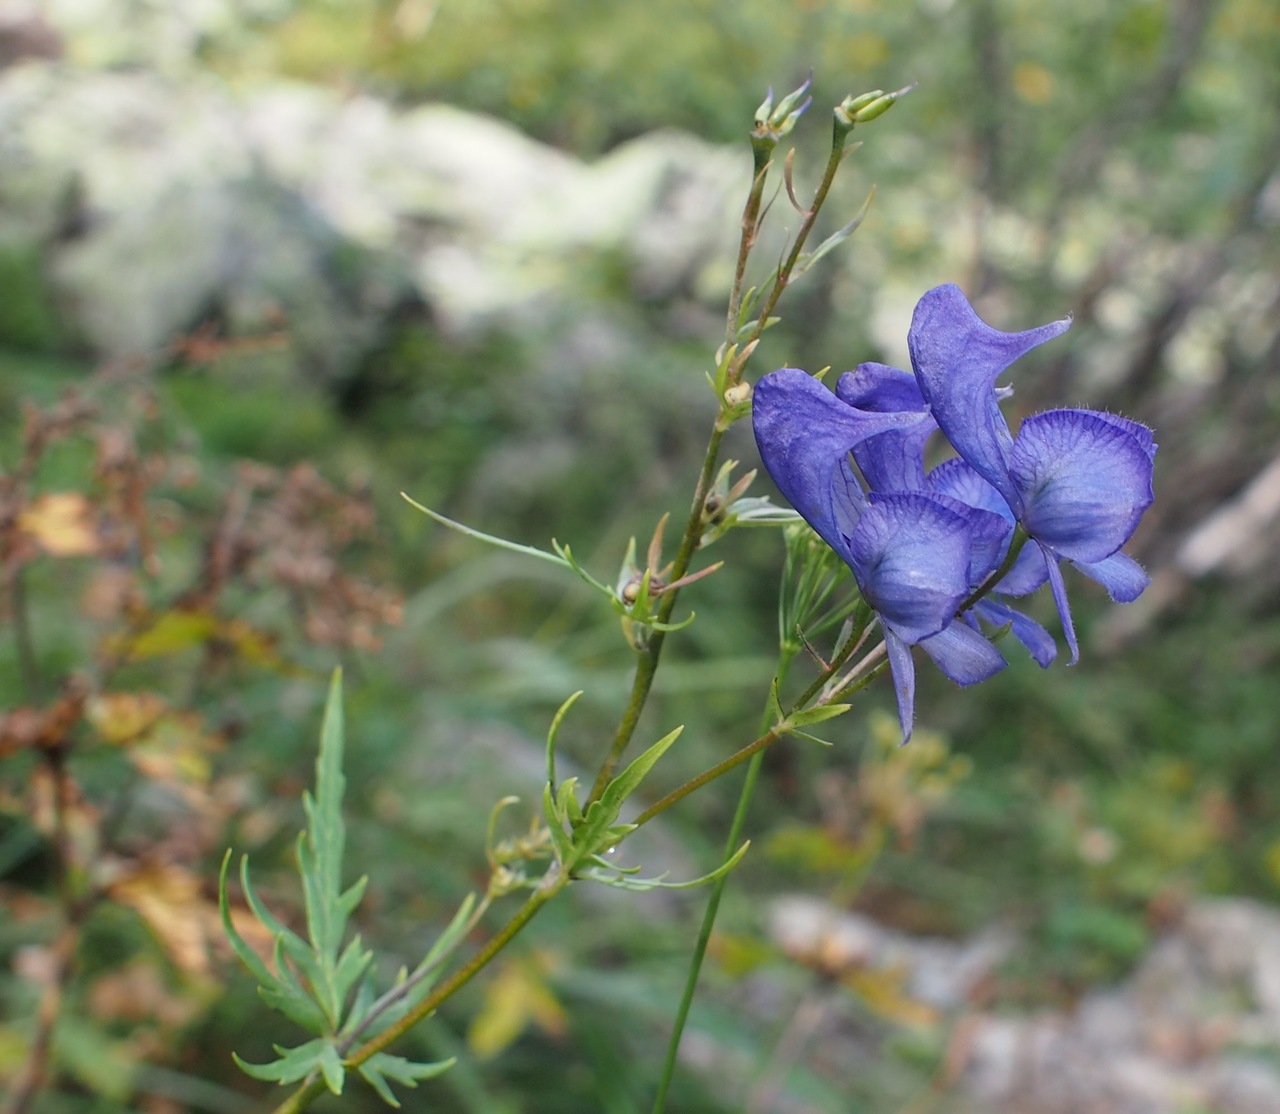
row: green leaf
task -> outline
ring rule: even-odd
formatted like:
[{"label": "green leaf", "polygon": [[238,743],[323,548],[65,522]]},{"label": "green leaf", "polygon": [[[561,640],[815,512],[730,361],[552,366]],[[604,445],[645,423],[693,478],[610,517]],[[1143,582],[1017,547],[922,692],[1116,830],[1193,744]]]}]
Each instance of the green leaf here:
[{"label": "green leaf", "polygon": [[314,799],[306,792],[302,798],[309,823],[306,842],[310,870],[304,870],[304,883],[308,881],[306,915],[311,942],[324,964],[331,969],[341,946],[347,916],[340,900],[342,863],[345,847],[345,828],[342,813],[345,779],[342,771],[344,736],[341,669],[334,670],[325,709],[319,751],[316,763],[316,791]]},{"label": "green leaf", "polygon": [[744,856],[750,845],[748,840],[728,859],[715,870],[703,876],[689,881],[673,883],[664,881],[665,875],[650,879],[630,877],[631,871],[605,864],[613,874],[602,870],[589,870],[581,872],[581,877],[632,892],[645,892],[656,888],[669,889],[690,889],[713,883],[733,869]]},{"label": "green leaf", "polygon": [[[613,845],[618,837],[614,825],[624,802],[640,784],[658,760],[683,732],[683,726],[676,728],[641,754],[606,786],[600,798],[592,804],[574,834],[572,854],[563,861],[567,869],[572,870],[589,857]],[[627,830],[634,830],[629,824]]]},{"label": "green leaf", "polygon": [[[409,504],[436,521],[460,533],[499,548],[544,560],[580,572],[573,562],[565,554],[551,553],[532,547],[513,542],[479,531],[448,518],[420,504],[403,492],[402,496]],[[553,540],[552,545],[557,546]]]},{"label": "green leaf", "polygon": [[801,276],[830,252],[847,240],[865,219],[875,195],[875,189],[873,185],[858,213],[845,225],[829,236],[817,247],[810,252],[802,255],[792,273],[793,280]]},{"label": "green leaf", "polygon": [[578,690],[565,700],[555,714],[549,728],[546,747],[547,777],[548,782],[554,787],[556,782],[555,765],[555,746],[559,729],[565,717],[574,704],[583,694],[583,690]]},{"label": "green leaf", "polygon": [[379,1052],[359,1067],[359,1072],[385,1102],[396,1109],[401,1105],[387,1083],[388,1078],[410,1088],[415,1088],[420,1080],[432,1078],[441,1074],[456,1063],[456,1057],[434,1063],[417,1063],[401,1057]]},{"label": "green leaf", "polygon": [[360,938],[357,934],[349,943],[342,953],[334,969],[333,978],[335,992],[340,1002],[346,1002],[353,991],[367,973],[374,958],[373,952],[362,948]]},{"label": "green leaf", "polygon": [[[679,737],[684,729],[682,724],[659,740],[635,759],[607,785],[601,796],[601,803],[609,807],[618,807],[633,793],[661,757]],[[618,815],[615,808],[614,815]]]},{"label": "green leaf", "polygon": [[793,729],[786,734],[798,737],[828,748],[834,746],[833,742],[821,738],[805,731]]},{"label": "green leaf", "polygon": [[305,1078],[315,1071],[320,1070],[327,1049],[332,1056],[337,1056],[332,1040],[318,1038],[292,1049],[287,1050],[279,1046],[273,1046],[281,1059],[269,1064],[257,1065],[246,1062],[233,1052],[233,1058],[242,1071],[256,1079],[286,1084],[297,1082]]},{"label": "green leaf", "polygon": [[[225,854],[221,866],[219,878],[219,906],[224,932],[236,955],[255,977],[261,986],[274,988],[278,986],[278,980],[259,956],[247,943],[236,929],[231,917],[227,884],[227,875],[232,852],[229,848]],[[247,856],[245,856],[243,869],[247,872]]]},{"label": "green leaf", "polygon": [[848,704],[828,704],[794,712],[784,720],[780,726],[785,730],[789,731],[794,728],[811,726],[842,715],[849,711],[852,705]]},{"label": "green leaf", "polygon": [[625,611],[625,607],[618,598],[614,590],[591,576],[574,558],[568,545],[562,545],[552,538],[552,547],[556,555],[583,580],[598,591],[607,597],[616,610]]},{"label": "green leaf", "polygon": [[319,1067],[327,1086],[331,1093],[338,1095],[342,1093],[345,1074],[345,1069],[341,1057],[333,1043],[326,1041],[320,1055],[319,1062]]},{"label": "green leaf", "polygon": [[543,798],[543,811],[550,835],[556,849],[557,855],[561,862],[565,862],[572,856],[573,850],[571,838],[565,828],[565,819],[561,810],[554,797],[551,783],[547,782],[544,787]]},{"label": "green leaf", "polygon": [[584,816],[576,794],[578,778],[574,777],[566,780],[560,787],[557,796],[557,803],[562,815],[567,819],[571,827],[577,827],[583,822]]},{"label": "green leaf", "polygon": [[287,943],[286,937],[290,937],[310,960],[310,953],[303,942],[281,925],[260,902],[249,881],[247,856],[242,858],[241,871],[242,886],[251,910],[255,915],[275,936],[274,946],[276,967],[282,974],[278,977],[243,939],[235,928],[230,915],[227,880],[231,851],[223,859],[219,882],[219,901],[224,931],[236,954],[259,982],[258,993],[265,1003],[308,1031],[322,1034],[329,1031],[330,1025],[325,1013],[298,981],[283,954]]},{"label": "green leaf", "polygon": [[279,986],[272,989],[262,985],[258,989],[259,995],[265,1004],[281,1013],[309,1032],[327,1034],[330,1030],[329,1020],[323,1011],[303,988],[295,986]]}]

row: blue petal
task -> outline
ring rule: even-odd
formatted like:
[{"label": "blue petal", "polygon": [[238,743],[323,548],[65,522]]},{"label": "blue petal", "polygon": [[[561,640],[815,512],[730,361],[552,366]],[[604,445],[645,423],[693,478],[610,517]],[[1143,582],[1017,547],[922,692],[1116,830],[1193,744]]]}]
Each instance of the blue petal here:
[{"label": "blue petal", "polygon": [[934,661],[942,672],[953,681],[964,686],[980,683],[1004,668],[1007,663],[996,647],[982,635],[963,622],[955,620],[939,633],[918,643]]},{"label": "blue petal", "polygon": [[1028,544],[1023,547],[1012,568],[998,583],[996,590],[1004,595],[1018,597],[1029,595],[1044,585],[1048,578],[1048,574],[1045,556],[1038,546]]},{"label": "blue petal", "polygon": [[929,472],[926,487],[936,492],[961,501],[971,506],[1001,515],[1012,525],[1014,521],[1013,513],[1006,501],[995,488],[963,460],[957,457],[943,462]]},{"label": "blue petal", "polygon": [[1075,562],[1076,567],[1087,576],[1104,586],[1114,602],[1127,603],[1135,601],[1150,583],[1150,578],[1138,563],[1123,553],[1116,553],[1102,561],[1093,563]]},{"label": "blue petal", "polygon": [[1057,561],[1051,552],[1044,547],[1040,546],[1045,558],[1047,573],[1053,597],[1057,608],[1065,639],[1071,652],[1070,664],[1074,665],[1078,660],[1078,644],[1071,615],[1065,584]]},{"label": "blue petal", "polygon": [[1116,552],[1129,539],[1152,498],[1152,443],[1145,443],[1129,429],[1136,424],[1088,410],[1054,410],[1024,420],[1010,456],[1010,476],[1021,495],[1025,511],[1020,517],[1028,533],[1063,557],[1086,563],[1098,562]]},{"label": "blue petal", "polygon": [[969,591],[970,527],[967,519],[926,494],[915,493],[876,495],[848,541],[847,557],[866,601],[879,613],[884,625],[910,644],[942,630],[950,622]]},{"label": "blue petal", "polygon": [[1014,528],[1012,522],[999,514],[969,504],[943,494],[931,494],[933,498],[949,509],[965,518],[970,528],[970,558],[968,574],[969,588],[976,588],[992,573],[996,570],[1007,554]]},{"label": "blue petal", "polygon": [[926,293],[915,309],[908,340],[913,365],[923,396],[929,403],[940,428],[961,457],[1000,492],[1019,517],[1021,511],[1020,496],[1007,475],[1012,438],[998,405],[994,382],[1016,360],[1035,347],[1061,334],[1070,326],[1069,318],[1020,333],[1005,333],[988,326],[978,316],[958,287],[946,284]]},{"label": "blue petal", "polygon": [[866,438],[901,423],[905,417],[892,414],[874,414],[858,410],[839,401],[832,393],[801,369],[785,368],[763,377],[756,385],[753,397],[753,426],[762,461],[782,494],[828,544],[844,555],[844,541],[864,508],[865,500],[847,465],[848,452]]},{"label": "blue petal", "polygon": [[988,598],[976,603],[974,609],[985,621],[998,626],[1009,625],[1014,636],[1021,642],[1041,668],[1047,668],[1057,657],[1056,643],[1046,629],[1028,616],[995,600]]},{"label": "blue petal", "polygon": [[915,684],[915,672],[910,646],[886,627],[884,631],[884,638],[896,695],[903,745],[909,741],[913,731]]},{"label": "blue petal", "polygon": [[854,450],[854,457],[872,491],[914,491],[924,488],[923,454],[926,441],[938,428],[912,374],[883,364],[865,363],[841,377],[836,385],[836,395],[843,401],[860,409],[880,413],[893,412],[916,415],[915,420],[898,428],[869,438]]}]

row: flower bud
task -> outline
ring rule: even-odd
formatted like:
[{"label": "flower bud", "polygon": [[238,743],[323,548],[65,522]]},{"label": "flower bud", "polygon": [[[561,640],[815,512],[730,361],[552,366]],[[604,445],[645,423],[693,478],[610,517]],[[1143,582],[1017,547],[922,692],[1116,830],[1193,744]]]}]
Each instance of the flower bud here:
[{"label": "flower bud", "polygon": [[847,97],[835,110],[835,126],[837,135],[841,137],[858,124],[869,123],[885,113],[902,97],[915,88],[915,82],[907,86],[886,94],[881,90],[876,90],[854,97]]},{"label": "flower bud", "polygon": [[773,103],[773,93],[771,88],[765,100],[756,110],[751,138],[757,172],[767,163],[779,141],[791,132],[813,98],[805,96],[811,82],[811,78],[782,99],[775,107]]}]

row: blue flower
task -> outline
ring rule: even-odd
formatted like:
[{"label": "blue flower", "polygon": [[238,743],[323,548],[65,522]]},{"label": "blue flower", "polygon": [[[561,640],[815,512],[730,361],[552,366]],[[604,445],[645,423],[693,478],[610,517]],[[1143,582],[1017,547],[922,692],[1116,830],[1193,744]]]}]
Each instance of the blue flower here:
[{"label": "blue flower", "polygon": [[[981,633],[980,622],[1009,627],[1043,668],[1055,659],[1056,647],[1048,631],[1007,603],[1050,583],[1074,662],[1078,649],[1058,561],[1068,559],[1120,601],[1136,599],[1148,581],[1141,567],[1120,552],[1152,498],[1152,466],[1156,447],[1148,428],[1114,415],[1086,410],[1054,410],[1026,419],[1015,439],[998,406],[1012,392],[995,381],[1019,356],[1067,329],[1069,320],[1020,333],[1003,333],[984,324],[955,285],[930,290],[917,306],[909,336],[914,374],[871,362],[841,377],[833,394],[802,370],[786,368],[764,377],[756,386],[752,421],[763,462],[784,496],[851,568],[864,599],[880,616],[905,739],[910,736],[914,707],[913,645],[925,649],[946,675],[961,684],[979,683],[1005,666],[1004,658]],[[925,442],[940,429],[959,455],[926,473]],[[1017,526],[1031,539],[995,586],[987,583],[1008,558]],[[983,598],[964,606],[981,589]]]},{"label": "blue flower", "polygon": [[1080,409],[1051,410],[1024,420],[1016,438],[1011,434],[998,405],[997,378],[1020,356],[1069,328],[1069,318],[1020,333],[1004,333],[983,323],[957,286],[943,285],[928,292],[916,306],[908,338],[915,378],[934,418],[962,460],[1001,496],[1010,517],[1028,533],[1041,555],[1074,663],[1079,654],[1059,561],[1064,558],[1105,587],[1116,602],[1131,602],[1150,582],[1140,566],[1121,552],[1153,498],[1152,479],[1156,445],[1148,427],[1113,414]]},{"label": "blue flower", "polygon": [[920,644],[949,676],[965,685],[986,679],[1005,665],[998,651],[969,624],[955,621],[957,612],[973,588],[976,554],[984,576],[1000,562],[993,536],[1009,532],[1003,520],[996,514],[924,489],[922,464],[917,489],[865,492],[851,466],[849,456],[874,445],[870,460],[882,463],[884,473],[899,467],[907,484],[914,478],[911,450],[899,446],[919,444],[927,414],[906,409],[878,412],[849,405],[800,369],[786,368],[763,377],[755,388],[752,422],[764,464],[784,496],[851,568],[863,597],[881,618],[905,738],[910,737],[914,703],[914,668],[909,647]]}]

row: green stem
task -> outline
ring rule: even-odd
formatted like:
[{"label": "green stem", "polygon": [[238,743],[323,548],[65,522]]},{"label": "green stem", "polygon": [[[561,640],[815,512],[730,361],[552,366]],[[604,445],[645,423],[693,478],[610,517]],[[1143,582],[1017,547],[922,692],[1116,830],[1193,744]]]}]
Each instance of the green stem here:
[{"label": "green stem", "polygon": [[741,311],[747,262],[759,231],[760,211],[765,183],[770,163],[766,161],[763,166],[757,165],[752,187],[742,215],[739,251],[735,269],[735,277],[728,305],[725,344],[732,344],[736,338],[739,326],[738,317]]},{"label": "green stem", "polygon": [[802,253],[803,247],[814,226],[841,164],[847,152],[843,139],[845,133],[837,133],[824,172],[809,209],[803,213],[801,224],[789,253],[778,273],[747,344],[758,339],[766,327],[772,313],[789,283],[791,274]]},{"label": "green stem", "polygon": [[[669,1041],[653,1109],[653,1114],[663,1114],[684,1029],[696,990],[702,964],[718,912],[727,879],[726,874],[715,881],[704,914]],[[763,760],[763,744],[756,748],[746,775],[726,844],[725,859],[733,854],[737,848]],[[772,740],[766,735],[762,739]]]},{"label": "green stem", "polygon": [[[639,814],[632,823],[639,827],[661,813],[669,809],[688,795],[724,775],[762,751],[782,737],[785,732],[776,726],[735,753],[682,785]],[[738,848],[735,843],[730,852]]]},{"label": "green stem", "polygon": [[[651,629],[645,648],[639,652],[631,693],[610,749],[598,773],[588,800],[588,805],[598,799],[613,776],[624,752],[631,741],[646,703],[658,667],[666,633],[658,629]],[[669,578],[673,582],[686,575],[702,536],[705,502],[714,482],[721,441],[727,428],[720,415],[711,434],[684,531]],[[659,623],[668,624],[675,605],[678,589],[662,593],[656,617]]]}]

